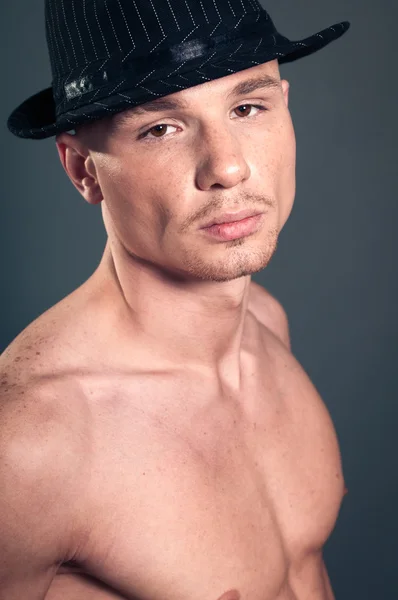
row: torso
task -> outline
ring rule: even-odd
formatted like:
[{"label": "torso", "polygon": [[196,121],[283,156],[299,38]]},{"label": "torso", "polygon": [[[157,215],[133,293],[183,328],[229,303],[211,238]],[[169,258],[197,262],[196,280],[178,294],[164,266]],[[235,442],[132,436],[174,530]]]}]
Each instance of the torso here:
[{"label": "torso", "polygon": [[79,518],[86,522],[86,534],[71,551],[74,562],[60,566],[45,600],[110,600],[118,598],[140,600],[331,600],[323,570],[322,549],[334,526],[344,492],[344,482],[335,431],[324,404],[302,368],[290,352],[252,310],[248,317],[258,336],[256,356],[248,353],[244,360],[244,380],[239,395],[221,394],[218,385],[205,384],[200,374],[184,370],[168,373],[116,373],[90,370],[63,376],[63,383],[76,386],[76,405],[67,408],[80,419],[78,428],[82,448],[77,491],[80,495]]}]

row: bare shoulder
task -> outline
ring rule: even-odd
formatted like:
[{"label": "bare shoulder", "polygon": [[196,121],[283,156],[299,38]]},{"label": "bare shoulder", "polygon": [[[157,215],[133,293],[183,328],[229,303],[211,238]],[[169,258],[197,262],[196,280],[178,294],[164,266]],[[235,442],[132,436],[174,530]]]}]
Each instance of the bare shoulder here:
[{"label": "bare shoulder", "polygon": [[2,389],[17,385],[28,388],[39,381],[50,380],[56,381],[67,369],[75,369],[76,361],[86,331],[89,311],[87,307],[88,302],[85,284],[44,312],[24,328],[9,345],[0,356],[0,372],[1,376],[0,385]]},{"label": "bare shoulder", "polygon": [[[72,417],[71,395],[66,396],[64,390],[46,381],[32,380],[29,384],[2,356],[0,374],[0,476],[2,492],[0,496],[0,553],[2,557],[0,568],[0,578],[3,592],[12,591],[25,598],[30,593],[37,597],[46,590],[60,563],[73,553],[85,535],[83,523],[75,518],[81,514],[79,497],[88,478],[88,471],[85,461],[80,458],[85,452],[81,428],[76,415]],[[81,406],[81,402],[76,402],[77,407]]]},{"label": "bare shoulder", "polygon": [[[78,349],[73,340],[70,311],[70,301],[66,300],[59,303],[44,313],[29,325],[13,340],[0,357],[0,429],[2,441],[13,439],[12,446],[26,447],[27,456],[29,447],[35,447],[37,457],[44,458],[44,453],[48,454],[47,458],[52,460],[60,454],[61,448],[74,443],[74,436],[78,439],[79,423],[84,423],[85,397],[70,359],[74,350],[78,355]],[[24,454],[21,450],[19,457],[24,459]],[[66,452],[65,457],[70,456],[70,452]],[[35,454],[31,452],[30,461]],[[67,331],[72,332],[69,337]]]},{"label": "bare shoulder", "polygon": [[259,322],[266,328],[279,338],[279,339],[290,351],[291,347],[288,320],[287,314],[282,305],[274,296],[263,287],[251,280],[249,303],[249,308]]},{"label": "bare shoulder", "polygon": [[[344,494],[345,487],[340,450],[336,431],[329,411],[324,401],[303,367],[291,352],[287,314],[280,302],[261,286],[252,282],[252,312],[264,327],[262,331],[266,346],[272,351],[272,378],[279,392],[278,396],[283,402],[286,423],[290,423],[292,427],[289,433],[290,446],[295,449],[297,456],[303,454],[303,463],[310,464],[317,455],[316,463],[323,472],[317,472],[325,487],[329,485],[336,506],[338,506]],[[277,337],[279,343],[273,344]],[[302,431],[307,432],[304,439]]]},{"label": "bare shoulder", "polygon": [[[65,477],[65,469],[75,469],[74,458],[79,456],[83,434],[82,429],[87,420],[84,415],[87,411],[84,394],[75,378],[67,371],[61,371],[62,360],[61,355],[53,361],[60,349],[54,351],[50,340],[56,340],[56,335],[36,331],[28,327],[13,341],[0,358],[0,444],[3,450],[0,454],[3,458],[7,453],[9,460],[7,464],[26,476],[26,484],[32,474],[32,486],[40,471],[50,473],[54,470]],[[59,483],[57,473],[49,478],[55,484]]]},{"label": "bare shoulder", "polygon": [[72,294],[41,315],[30,324],[13,340],[0,357],[0,476],[16,482],[7,489],[15,491],[22,503],[20,511],[28,510],[26,520],[30,519],[28,506],[23,507],[23,497],[32,501],[32,511],[35,502],[43,508],[57,500],[48,515],[53,514],[55,520],[58,511],[73,509],[70,495],[75,497],[85,468],[82,458],[87,454],[85,446],[87,438],[88,410],[86,399],[75,372],[70,357],[79,350],[73,340],[72,323],[76,314],[76,296]]}]

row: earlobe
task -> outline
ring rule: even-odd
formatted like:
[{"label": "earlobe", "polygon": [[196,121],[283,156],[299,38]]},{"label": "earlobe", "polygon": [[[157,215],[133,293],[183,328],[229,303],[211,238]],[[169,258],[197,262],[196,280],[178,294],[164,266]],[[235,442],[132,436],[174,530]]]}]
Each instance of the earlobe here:
[{"label": "earlobe", "polygon": [[91,176],[88,176],[82,179],[81,186],[81,193],[85,199],[88,203],[93,205],[98,204],[103,200],[102,192],[99,184],[96,179]]}]

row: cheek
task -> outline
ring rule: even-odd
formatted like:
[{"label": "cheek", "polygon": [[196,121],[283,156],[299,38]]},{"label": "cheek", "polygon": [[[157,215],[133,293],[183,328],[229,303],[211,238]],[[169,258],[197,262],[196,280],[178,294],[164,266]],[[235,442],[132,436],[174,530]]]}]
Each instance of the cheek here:
[{"label": "cheek", "polygon": [[[151,161],[139,160],[130,156],[123,160],[119,158],[117,162],[112,160],[106,162],[98,174],[106,208],[107,217],[107,232],[112,229],[117,237],[127,249],[140,255],[153,254],[154,250],[154,240],[157,239],[160,243],[171,217],[171,213],[167,202],[175,199],[177,195],[175,181],[171,182],[173,171],[169,162],[168,169],[161,169]],[[174,172],[174,180],[177,178]]]},{"label": "cheek", "polygon": [[137,201],[137,189],[140,178],[139,173],[134,172],[132,161],[126,159],[122,160],[119,158],[110,157],[101,160],[98,164],[97,174],[107,212],[112,222],[112,227],[116,230],[118,237],[125,239],[128,232],[131,228],[132,224],[137,222],[139,218],[139,212],[138,208],[145,205]]},{"label": "cheek", "polygon": [[98,177],[105,202],[113,210],[128,210],[128,205],[133,205],[135,193],[140,181],[146,181],[135,165],[137,165],[132,156],[111,156],[101,157],[98,167]]},{"label": "cheek", "polygon": [[287,125],[281,139],[282,142],[280,148],[279,161],[276,184],[276,190],[278,205],[280,231],[289,217],[293,207],[296,189],[296,140],[293,126],[291,120]]},{"label": "cheek", "polygon": [[143,154],[129,152],[127,150],[119,151],[119,157],[109,157],[100,163],[101,187],[104,193],[104,198],[109,202],[136,205],[142,208],[149,205],[144,199],[158,196],[175,184],[174,179],[181,178],[180,169],[177,174],[171,166],[177,164],[173,157],[165,161],[165,153],[159,153],[157,160],[149,152],[147,157]]}]

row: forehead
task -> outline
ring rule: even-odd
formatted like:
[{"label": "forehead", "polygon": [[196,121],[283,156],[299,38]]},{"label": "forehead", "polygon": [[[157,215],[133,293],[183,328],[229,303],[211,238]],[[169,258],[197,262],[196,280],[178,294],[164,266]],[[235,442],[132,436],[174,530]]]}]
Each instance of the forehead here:
[{"label": "forehead", "polygon": [[240,96],[251,93],[257,90],[262,90],[275,91],[281,89],[281,83],[278,69],[269,69],[263,70],[248,69],[236,74],[232,76],[224,77],[208,82],[159,98],[152,100],[132,108],[116,113],[112,118],[112,124],[115,126],[122,126],[126,121],[130,122],[136,118],[150,114],[166,110],[190,110],[192,100],[200,98],[208,99],[210,93],[214,101],[218,95],[222,99],[230,100],[234,97]]}]

